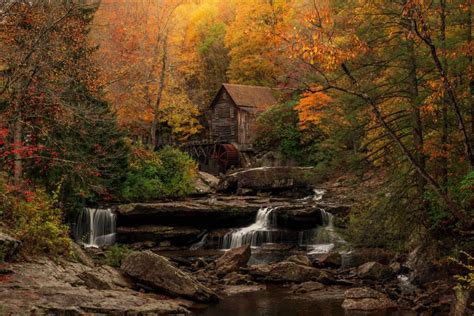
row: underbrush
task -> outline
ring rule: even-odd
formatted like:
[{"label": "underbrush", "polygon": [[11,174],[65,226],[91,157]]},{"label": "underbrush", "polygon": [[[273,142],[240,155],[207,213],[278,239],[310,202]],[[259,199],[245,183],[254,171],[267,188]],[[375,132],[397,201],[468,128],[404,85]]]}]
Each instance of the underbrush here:
[{"label": "underbrush", "polygon": [[122,186],[121,193],[123,199],[129,201],[150,201],[166,197],[181,197],[193,192],[195,179],[197,174],[197,166],[190,156],[172,147],[166,147],[157,152],[148,151],[142,148],[135,148],[132,156],[130,159],[130,164],[126,179]]},{"label": "underbrush", "polygon": [[15,238],[19,239],[22,243],[20,250],[20,254],[25,257],[43,254],[54,256],[65,255],[69,255],[70,251],[71,243],[68,226],[63,223],[63,212],[55,206],[56,202],[54,196],[49,195],[41,188],[34,189],[33,191],[23,191],[8,185],[5,176],[0,176],[0,217],[4,225],[6,225],[13,234]]},{"label": "underbrush", "polygon": [[107,248],[105,252],[105,258],[103,259],[103,263],[110,266],[118,268],[121,266],[123,260],[130,254],[131,250],[125,245],[116,244]]}]

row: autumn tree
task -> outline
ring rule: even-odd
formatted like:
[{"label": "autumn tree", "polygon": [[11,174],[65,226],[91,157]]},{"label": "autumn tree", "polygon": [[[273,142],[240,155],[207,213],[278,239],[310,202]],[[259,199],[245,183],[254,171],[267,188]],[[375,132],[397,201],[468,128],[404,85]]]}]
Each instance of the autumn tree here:
[{"label": "autumn tree", "polygon": [[15,183],[22,184],[24,180],[42,183],[51,189],[56,189],[60,184],[62,197],[84,197],[89,194],[106,195],[110,193],[107,188],[108,184],[119,179],[123,173],[123,164],[126,160],[127,151],[123,146],[122,135],[118,132],[114,115],[110,112],[109,105],[100,100],[100,84],[96,76],[97,70],[89,57],[95,48],[88,40],[89,25],[97,6],[93,3],[76,4],[51,1],[47,3],[40,1],[29,2],[15,1],[1,24],[2,63],[7,69],[4,78],[4,86],[1,97],[6,105],[1,109],[2,125],[7,128],[9,134],[4,145],[3,162],[6,166],[13,166]]}]

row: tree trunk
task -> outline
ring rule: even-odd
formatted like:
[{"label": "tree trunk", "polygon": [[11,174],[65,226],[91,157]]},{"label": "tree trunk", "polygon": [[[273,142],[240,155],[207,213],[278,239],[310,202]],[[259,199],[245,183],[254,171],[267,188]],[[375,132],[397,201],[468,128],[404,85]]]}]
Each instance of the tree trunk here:
[{"label": "tree trunk", "polygon": [[[448,154],[449,130],[448,107],[449,101],[446,95],[442,98],[441,110],[442,120],[442,133],[441,137],[442,149],[443,155],[440,160],[441,180],[441,184],[442,188],[446,191],[447,190],[448,174]],[[448,74],[448,62],[446,56],[446,0],[440,0],[440,11],[441,29],[440,31],[441,43],[443,51],[442,62],[447,76]]]},{"label": "tree trunk", "polygon": [[[423,129],[420,111],[420,107],[418,83],[416,71],[417,70],[414,43],[410,38],[408,41],[408,45],[409,61],[408,59],[409,74],[408,78],[409,86],[411,112],[412,124],[412,132],[414,144],[414,149],[415,151],[414,156],[421,169],[425,170],[425,157],[423,151]],[[425,191],[426,181],[420,172],[416,172],[416,179],[418,194],[420,200],[423,208],[426,206],[425,195]]]},{"label": "tree trunk", "polygon": [[162,99],[163,92],[165,85],[166,75],[166,71],[168,59],[167,43],[168,39],[167,34],[163,39],[161,65],[160,74],[157,91],[157,98],[153,110],[153,117],[151,127],[151,141],[153,150],[157,149],[157,131],[159,120],[159,115],[160,107]]},{"label": "tree trunk", "polygon": [[18,150],[22,144],[22,138],[23,128],[21,120],[21,114],[18,110],[16,119],[14,123],[13,145],[13,149],[16,149],[14,153],[14,185],[20,185],[22,181],[23,168],[23,164],[21,155]]}]

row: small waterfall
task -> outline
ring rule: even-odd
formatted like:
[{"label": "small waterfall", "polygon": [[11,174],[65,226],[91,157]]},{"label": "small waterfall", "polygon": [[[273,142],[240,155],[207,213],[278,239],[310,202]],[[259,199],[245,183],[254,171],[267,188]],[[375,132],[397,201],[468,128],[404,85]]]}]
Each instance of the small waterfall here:
[{"label": "small waterfall", "polygon": [[202,239],[198,242],[195,243],[190,246],[190,250],[195,250],[202,249],[204,247],[206,243],[208,238],[208,234],[207,233],[203,235]]},{"label": "small waterfall", "polygon": [[330,252],[335,246],[346,243],[337,233],[335,230],[333,222],[333,215],[325,210],[321,209],[322,222],[323,226],[317,228],[312,239],[312,244],[306,245],[309,251],[309,254],[318,254]]},{"label": "small waterfall", "polygon": [[238,229],[226,234],[223,239],[221,248],[225,249],[236,248],[248,244],[254,247],[259,246],[265,243],[273,243],[273,237],[272,233],[276,224],[276,217],[273,213],[274,208],[263,208],[258,211],[255,223],[247,227]]},{"label": "small waterfall", "polygon": [[116,216],[111,209],[106,209],[84,208],[78,216],[74,233],[75,239],[85,245],[85,247],[99,247],[112,244],[115,242],[116,228]]}]

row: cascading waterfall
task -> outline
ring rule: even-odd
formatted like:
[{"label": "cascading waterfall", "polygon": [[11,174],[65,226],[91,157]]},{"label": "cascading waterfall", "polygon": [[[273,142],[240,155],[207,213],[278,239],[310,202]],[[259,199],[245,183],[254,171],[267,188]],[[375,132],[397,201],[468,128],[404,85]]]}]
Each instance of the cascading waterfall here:
[{"label": "cascading waterfall", "polygon": [[305,245],[307,248],[310,254],[318,254],[330,252],[334,248],[338,245],[346,243],[337,233],[335,230],[333,220],[333,215],[325,210],[321,209],[322,222],[322,226],[317,228],[312,237],[311,242]]},{"label": "cascading waterfall", "polygon": [[99,247],[112,244],[115,242],[116,230],[116,216],[111,209],[84,208],[78,216],[74,234],[76,240],[82,243],[86,247]]},{"label": "cascading waterfall", "polygon": [[276,217],[273,213],[274,208],[269,207],[260,209],[257,214],[255,223],[249,226],[227,233],[223,238],[222,244],[221,248],[225,249],[236,248],[248,244],[255,248],[265,243],[273,243],[273,237],[272,232],[275,231],[276,223]]}]

